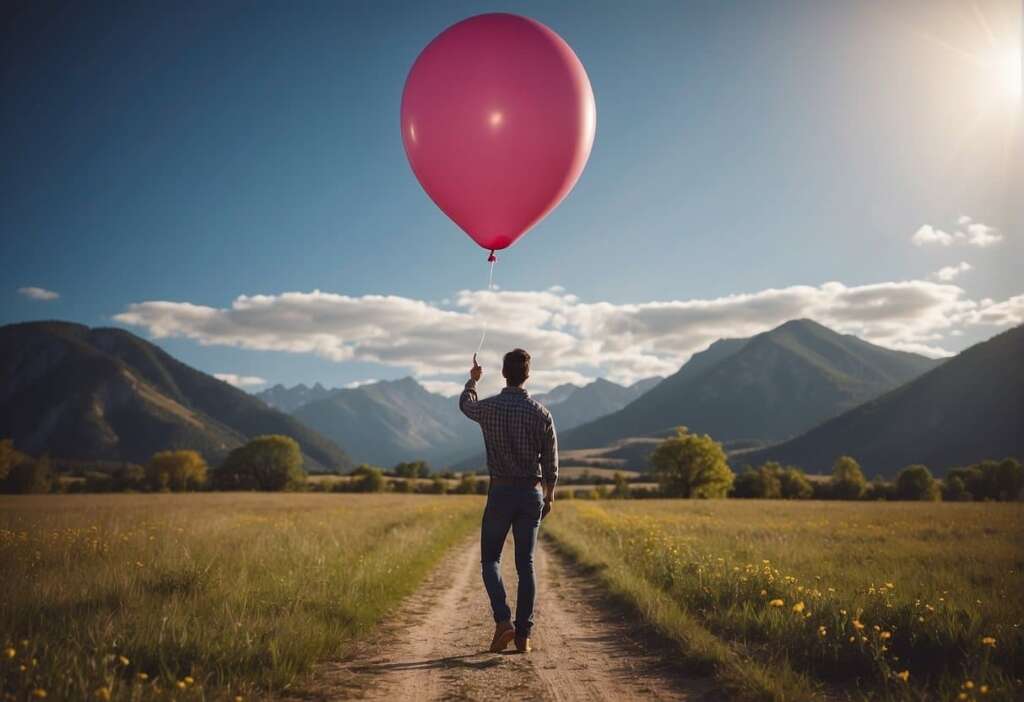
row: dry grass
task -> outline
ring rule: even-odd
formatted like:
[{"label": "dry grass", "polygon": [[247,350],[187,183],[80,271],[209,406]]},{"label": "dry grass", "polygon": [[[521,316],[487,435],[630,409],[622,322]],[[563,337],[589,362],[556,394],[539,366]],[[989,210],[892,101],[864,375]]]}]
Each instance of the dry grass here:
[{"label": "dry grass", "polygon": [[420,582],[444,551],[472,531],[482,506],[481,498],[374,495],[223,494],[0,497],[0,570],[5,574],[0,604],[0,684],[4,693],[24,700],[40,689],[52,699],[146,699],[163,694],[185,699],[229,699],[258,696],[290,685],[320,658],[338,655]]}]

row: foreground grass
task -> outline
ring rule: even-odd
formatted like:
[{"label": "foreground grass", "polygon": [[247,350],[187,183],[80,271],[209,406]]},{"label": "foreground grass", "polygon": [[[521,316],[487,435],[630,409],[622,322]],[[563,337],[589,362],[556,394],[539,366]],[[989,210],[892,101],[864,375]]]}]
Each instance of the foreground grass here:
[{"label": "foreground grass", "polygon": [[1024,695],[1024,504],[949,504],[659,500],[561,504],[545,530],[563,551],[597,570],[607,587],[624,599],[652,625],[680,644],[685,663],[715,675],[734,696],[759,699],[804,699],[820,696],[859,699],[1021,699]]},{"label": "foreground grass", "polygon": [[231,699],[255,696],[287,687],[319,659],[344,653],[344,647],[414,589],[447,548],[474,529],[482,504],[480,498],[295,494],[244,494],[0,497],[0,571],[4,574],[0,597],[0,692],[10,699],[148,699],[156,696],[187,699]]}]

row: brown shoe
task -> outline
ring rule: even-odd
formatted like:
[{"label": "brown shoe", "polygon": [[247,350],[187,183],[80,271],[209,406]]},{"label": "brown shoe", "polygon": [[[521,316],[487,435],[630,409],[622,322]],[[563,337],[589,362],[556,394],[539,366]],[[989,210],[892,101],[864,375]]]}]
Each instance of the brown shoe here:
[{"label": "brown shoe", "polygon": [[504,651],[508,644],[512,641],[515,636],[515,628],[509,620],[496,624],[495,632],[489,650],[493,653],[498,653]]},{"label": "brown shoe", "polygon": [[528,653],[532,651],[531,639],[528,637],[515,636],[515,646],[518,653]]}]

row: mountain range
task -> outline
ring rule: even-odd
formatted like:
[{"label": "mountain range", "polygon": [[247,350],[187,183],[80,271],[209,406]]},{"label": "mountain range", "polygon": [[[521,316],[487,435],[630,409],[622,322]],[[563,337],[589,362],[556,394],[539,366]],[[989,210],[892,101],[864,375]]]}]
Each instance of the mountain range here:
[{"label": "mountain range", "polygon": [[623,408],[561,435],[559,443],[566,448],[604,447],[619,439],[661,432],[673,426],[685,425],[692,431],[709,434],[721,441],[754,440],[767,443],[791,438],[828,419],[895,388],[936,367],[941,362],[915,354],[878,347],[851,335],[839,334],[811,320],[795,320],[748,339],[726,339],[715,342],[706,350],[696,354],[674,374]]},{"label": "mountain range", "polygon": [[253,435],[282,434],[294,437],[303,451],[308,469],[346,470],[352,463],[342,448],[287,414],[268,408],[263,402],[224,382],[181,363],[156,346],[122,329],[94,328],[63,322],[35,322],[0,326],[0,437],[11,437],[18,449],[32,455],[47,452],[56,459],[144,462],[156,451],[178,448],[196,449],[213,464]]},{"label": "mountain range", "polygon": [[[290,410],[296,418],[345,447],[357,461],[386,466],[412,459],[423,459],[437,466],[446,466],[482,451],[480,429],[460,413],[456,398],[429,392],[411,377],[399,380],[378,382],[347,389],[325,390],[319,383],[310,388],[304,385],[289,389],[277,386],[256,395],[267,402],[284,406],[298,397],[320,390],[324,396]],[[649,378],[627,387],[602,379],[580,386],[566,384],[534,397],[550,409],[559,428],[571,427],[621,408],[658,382],[661,378]]]},{"label": "mountain range", "polygon": [[796,464],[817,472],[827,472],[836,457],[847,454],[857,459],[868,476],[893,473],[908,465],[921,462],[941,476],[951,467],[970,464],[987,458],[1024,457],[1024,326],[1019,326],[965,350],[928,373],[877,398],[848,411],[787,442],[736,458],[756,465],[768,459]]},{"label": "mountain range", "polygon": [[289,388],[281,384],[277,384],[265,390],[255,393],[258,398],[271,407],[286,413],[290,413],[304,405],[327,397],[339,389],[328,389],[318,382],[311,387],[301,383]]}]

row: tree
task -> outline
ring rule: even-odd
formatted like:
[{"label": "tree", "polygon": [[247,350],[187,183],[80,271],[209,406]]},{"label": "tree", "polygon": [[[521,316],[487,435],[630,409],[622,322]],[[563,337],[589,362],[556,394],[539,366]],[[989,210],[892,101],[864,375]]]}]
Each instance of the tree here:
[{"label": "tree", "polygon": [[0,482],[4,481],[15,464],[21,460],[21,454],[15,450],[11,439],[0,440]]},{"label": "tree", "polygon": [[191,450],[160,451],[152,456],[146,468],[146,478],[149,485],[153,490],[178,492],[199,489],[205,485],[207,478],[207,466],[205,461],[199,453]]},{"label": "tree", "polygon": [[661,442],[651,455],[650,460],[663,494],[670,497],[699,498],[718,498],[726,496],[733,483],[734,475],[727,462],[725,453],[721,445],[709,436],[689,434],[685,427],[678,427],[676,435]]},{"label": "tree", "polygon": [[440,476],[435,475],[425,491],[431,494],[445,494],[448,490],[447,482]]},{"label": "tree", "polygon": [[290,437],[279,435],[268,435],[255,438],[243,446],[233,450],[215,473],[215,483],[220,489],[233,490],[253,490],[272,491],[293,490],[299,488],[305,481],[306,476],[302,466],[303,458],[297,442]]},{"label": "tree", "polygon": [[867,489],[867,483],[859,464],[855,459],[849,456],[842,456],[835,462],[830,483],[832,495],[838,499],[854,500],[863,497]]},{"label": "tree", "polygon": [[740,498],[805,499],[812,496],[813,488],[801,470],[793,466],[783,467],[776,462],[767,462],[755,470],[749,467],[737,477],[733,486],[733,496]]},{"label": "tree", "polygon": [[453,492],[459,494],[473,494],[476,492],[478,479],[474,473],[462,473],[459,482],[454,489]]},{"label": "tree", "polygon": [[970,501],[972,497],[971,493],[968,491],[965,480],[962,474],[948,474],[943,481],[943,500],[948,501]]},{"label": "tree", "polygon": [[49,457],[45,455],[36,459],[20,454],[20,460],[9,467],[5,479],[0,482],[0,492],[12,494],[37,494],[50,492],[53,485],[53,472]]},{"label": "tree", "polygon": [[366,464],[362,464],[351,472],[352,478],[351,488],[354,492],[383,492],[387,486],[382,469]]},{"label": "tree", "polygon": [[813,487],[803,471],[799,468],[794,466],[787,466],[779,475],[781,495],[784,499],[808,499],[812,497],[814,492]]},{"label": "tree", "polygon": [[941,499],[941,492],[938,484],[926,466],[917,464],[904,468],[897,477],[896,486],[896,495],[899,500],[922,501],[936,501]]},{"label": "tree", "polygon": [[994,499],[1002,501],[1012,501],[1018,499],[1024,486],[1024,468],[1018,460],[1011,458],[1006,458],[999,462],[986,462],[986,468],[982,471],[988,485],[990,494]]},{"label": "tree", "polygon": [[626,477],[626,476],[619,472],[615,472],[613,476],[614,487],[610,496],[617,499],[627,499],[631,497],[631,489]]},{"label": "tree", "polygon": [[422,460],[398,463],[393,470],[396,476],[406,478],[416,478],[427,477],[430,473],[430,468],[428,464]]},{"label": "tree", "polygon": [[148,482],[145,468],[141,466],[133,464],[126,464],[111,473],[110,480],[110,489],[117,491],[134,491],[143,490],[146,486]]}]

